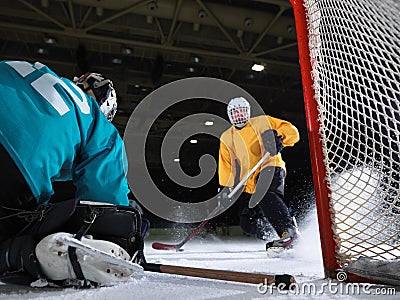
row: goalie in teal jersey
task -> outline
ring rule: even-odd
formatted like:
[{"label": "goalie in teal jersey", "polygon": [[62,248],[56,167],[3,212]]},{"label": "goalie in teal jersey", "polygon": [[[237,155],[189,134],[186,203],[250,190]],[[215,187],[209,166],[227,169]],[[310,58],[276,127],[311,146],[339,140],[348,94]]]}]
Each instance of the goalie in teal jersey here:
[{"label": "goalie in teal jersey", "polygon": [[[92,208],[81,209],[77,217],[78,200],[111,204],[119,214],[115,220],[114,216],[101,227],[115,228],[111,234],[114,242],[118,243],[131,255],[142,246],[133,245],[126,241],[137,233],[140,235],[141,218],[135,209],[130,208],[128,197],[129,190],[126,177],[127,167],[127,160],[123,142],[117,130],[110,122],[116,113],[117,103],[116,93],[111,80],[96,73],[88,73],[73,81],[60,77],[40,62],[32,63],[21,61],[0,61],[0,162],[1,166],[0,179],[0,274],[24,271],[34,279],[45,277],[40,268],[33,249],[38,241],[48,234],[68,228],[75,234],[75,230],[79,231],[81,236],[88,232],[93,235],[88,228],[83,231],[78,223],[89,216],[80,212],[88,210],[93,212]],[[59,203],[50,203],[53,192],[53,182],[71,180],[76,188],[75,198]],[[83,273],[74,269],[76,278],[81,279],[78,273]],[[129,223],[129,229],[123,228],[125,222]],[[118,219],[124,210],[124,216],[122,221]],[[93,233],[105,236],[96,229]],[[125,211],[130,216],[126,222]]]}]

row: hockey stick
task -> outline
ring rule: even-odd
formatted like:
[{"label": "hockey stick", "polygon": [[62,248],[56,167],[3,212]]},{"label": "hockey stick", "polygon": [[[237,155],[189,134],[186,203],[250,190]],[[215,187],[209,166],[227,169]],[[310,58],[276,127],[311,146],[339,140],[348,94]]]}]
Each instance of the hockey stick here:
[{"label": "hockey stick", "polygon": [[203,278],[238,282],[254,284],[262,284],[270,286],[278,286],[282,289],[294,288],[296,282],[294,277],[287,274],[275,275],[256,273],[234,272],[236,271],[221,270],[197,268],[178,266],[149,263],[143,263],[142,266],[146,271],[171,274]]},{"label": "hockey stick", "polygon": [[[213,218],[218,214],[221,208],[220,203],[218,205],[202,223],[196,228],[181,242],[177,244],[170,244],[155,242],[152,244],[152,248],[158,250],[174,250],[179,251],[183,245],[187,243],[191,239]],[[271,154],[267,151],[260,160],[237,185],[228,195],[229,200],[244,184],[248,179],[260,166],[269,156]]]},{"label": "hockey stick", "polygon": [[258,162],[248,173],[237,185],[233,190],[229,193],[228,198],[232,198],[235,193],[241,188],[248,179],[261,165],[270,155],[269,151],[268,153],[267,151],[263,156]]},{"label": "hockey stick", "polygon": [[222,206],[218,205],[206,219],[196,228],[187,236],[184,240],[177,244],[169,244],[157,242],[152,243],[152,248],[156,249],[157,250],[174,250],[179,251],[183,245],[195,236],[208,222],[218,214]]}]

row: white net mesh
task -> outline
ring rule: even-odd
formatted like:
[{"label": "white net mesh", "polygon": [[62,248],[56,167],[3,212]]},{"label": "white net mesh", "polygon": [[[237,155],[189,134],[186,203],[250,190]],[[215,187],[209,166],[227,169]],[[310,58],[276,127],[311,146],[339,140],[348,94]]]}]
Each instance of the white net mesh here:
[{"label": "white net mesh", "polygon": [[340,265],[363,256],[381,259],[400,259],[400,72],[400,0],[305,0],[309,30],[309,42],[314,87],[321,125],[320,131],[323,147],[324,161],[327,171],[327,180],[331,195],[330,203],[333,228],[337,244],[337,259]]}]

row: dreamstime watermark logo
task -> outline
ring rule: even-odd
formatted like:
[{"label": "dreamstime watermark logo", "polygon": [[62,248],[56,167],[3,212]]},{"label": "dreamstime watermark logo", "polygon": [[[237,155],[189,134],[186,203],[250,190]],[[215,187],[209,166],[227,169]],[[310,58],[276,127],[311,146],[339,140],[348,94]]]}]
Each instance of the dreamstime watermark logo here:
[{"label": "dreamstime watermark logo", "polygon": [[346,272],[342,271],[339,271],[336,275],[336,277],[339,282],[343,282],[347,280],[348,277]]},{"label": "dreamstime watermark logo", "polygon": [[336,295],[346,295],[350,296],[361,295],[396,295],[396,288],[392,287],[375,287],[371,284],[367,283],[353,283],[335,282],[330,279],[326,282],[319,284],[312,282],[306,282],[301,284],[295,283],[291,283],[287,289],[283,283],[276,286],[274,284],[260,283],[257,287],[258,293],[265,295],[281,294],[284,295],[298,295],[311,296],[327,294]]},{"label": "dreamstime watermark logo", "polygon": [[[246,98],[251,105],[252,112],[259,115],[264,114],[259,104],[247,91],[232,83],[219,79],[202,77],[179,80],[162,86],[144,98],[135,109],[129,119],[124,134],[124,141],[128,158],[129,168],[127,177],[130,186],[135,196],[143,206],[156,215],[167,220],[183,223],[193,223],[202,221],[210,216],[217,206],[222,208],[218,212],[221,213],[232,205],[238,197],[238,193],[225,203],[221,203],[221,197],[216,196],[199,203],[183,203],[170,198],[159,189],[152,179],[146,164],[146,142],[152,125],[163,112],[170,107],[186,100],[199,99],[205,99],[215,101],[226,105],[230,99],[241,96]],[[193,188],[204,186],[212,180],[217,168],[217,161],[210,155],[203,155],[199,161],[200,173],[196,176],[189,176],[182,170],[181,166],[173,161],[184,141],[196,134],[207,134],[219,138],[222,132],[232,125],[218,115],[207,113],[198,113],[186,117],[176,122],[164,136],[161,148],[161,159],[162,165],[169,178],[177,184],[184,187]],[[214,126],[205,126],[203,121],[214,119]]]}]

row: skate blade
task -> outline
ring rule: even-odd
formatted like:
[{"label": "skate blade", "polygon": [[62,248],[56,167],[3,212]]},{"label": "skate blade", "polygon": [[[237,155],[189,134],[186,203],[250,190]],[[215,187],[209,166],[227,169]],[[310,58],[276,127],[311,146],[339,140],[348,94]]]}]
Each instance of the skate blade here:
[{"label": "skate blade", "polygon": [[273,258],[277,258],[288,255],[294,251],[293,249],[290,249],[282,247],[269,247],[267,250],[266,248],[267,256]]}]

